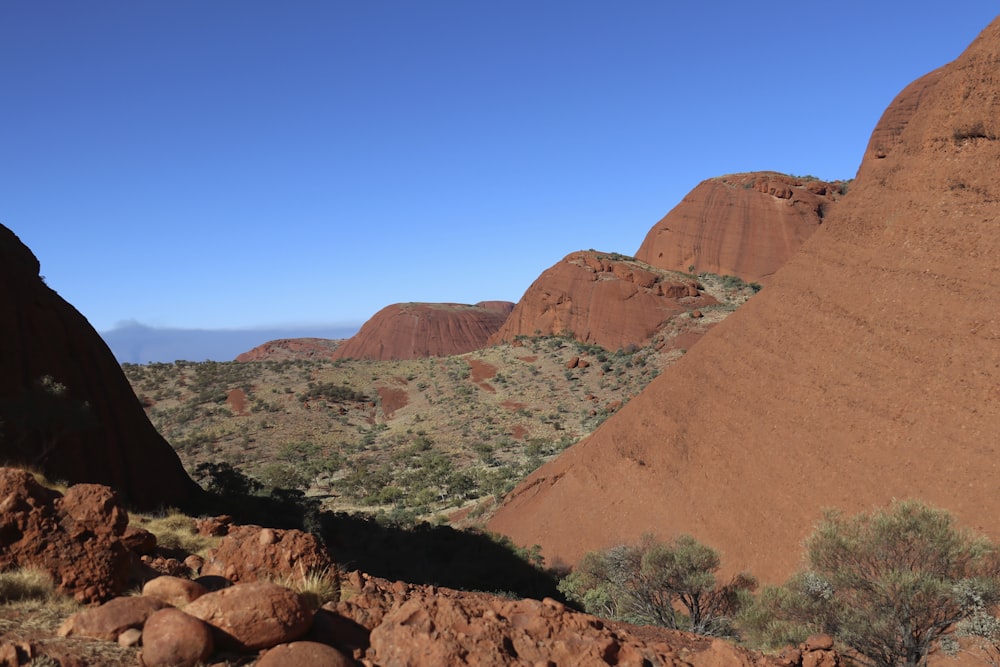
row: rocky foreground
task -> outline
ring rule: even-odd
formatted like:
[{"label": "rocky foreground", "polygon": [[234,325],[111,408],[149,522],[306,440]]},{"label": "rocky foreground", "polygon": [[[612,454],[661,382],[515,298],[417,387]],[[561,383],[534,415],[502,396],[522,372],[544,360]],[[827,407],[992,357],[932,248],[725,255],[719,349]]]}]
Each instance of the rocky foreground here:
[{"label": "rocky foreground", "polygon": [[[82,606],[65,620],[55,633],[39,633],[28,625],[0,637],[0,667],[40,664],[79,665],[90,664],[77,654],[80,638],[117,645],[128,659],[149,667],[231,664],[336,666],[547,665],[698,665],[836,665],[838,659],[828,638],[818,637],[776,656],[764,656],[724,642],[678,632],[627,627],[575,611],[556,600],[515,599],[375,578],[358,571],[345,573],[333,562],[317,538],[305,532],[234,524],[227,516],[197,520],[197,531],[220,539],[203,557],[157,546],[156,536],[129,523],[129,516],[111,488],[92,484],[75,485],[62,493],[42,486],[28,471],[0,467],[0,570],[31,567],[45,570],[54,580],[58,593],[75,598]],[[311,576],[326,580],[332,600],[294,590]]]}]

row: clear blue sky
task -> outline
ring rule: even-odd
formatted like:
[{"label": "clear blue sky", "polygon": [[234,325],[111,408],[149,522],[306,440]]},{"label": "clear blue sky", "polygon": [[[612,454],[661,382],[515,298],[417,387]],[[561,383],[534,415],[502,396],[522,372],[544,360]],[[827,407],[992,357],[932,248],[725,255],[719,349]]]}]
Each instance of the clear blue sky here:
[{"label": "clear blue sky", "polygon": [[156,326],[199,328],[362,322],[386,304],[409,301],[517,300],[541,272],[577,248],[635,253],[648,229],[701,180],[726,173],[769,169],[830,179],[854,177],[871,130],[889,101],[911,80],[955,58],[1000,11],[996,0],[937,3],[861,0],[836,3],[541,0],[89,0],[9,0],[0,5],[0,219],[38,255],[48,283],[103,331],[129,319]]}]

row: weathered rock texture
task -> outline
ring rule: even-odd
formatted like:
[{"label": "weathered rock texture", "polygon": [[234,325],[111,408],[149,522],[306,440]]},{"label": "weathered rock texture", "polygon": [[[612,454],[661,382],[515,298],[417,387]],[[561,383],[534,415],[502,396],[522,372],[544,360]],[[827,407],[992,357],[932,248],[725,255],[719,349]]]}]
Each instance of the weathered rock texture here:
[{"label": "weathered rock texture", "polygon": [[336,340],[306,337],[308,338],[280,339],[267,342],[237,356],[235,361],[239,362],[258,361],[280,361],[300,359],[328,359],[341,344],[343,340]]},{"label": "weathered rock texture", "polygon": [[396,360],[456,355],[482,348],[493,333],[497,331],[507,318],[514,306],[511,302],[487,301],[473,305],[442,303],[407,303],[390,305],[382,309],[363,325],[357,334],[343,343],[332,355],[332,359],[353,359]]},{"label": "weathered rock texture", "polygon": [[613,665],[657,665],[661,667],[699,666],[704,667],[803,665],[804,650],[785,662],[740,648],[731,643],[658,628],[638,628],[612,623],[568,609],[556,600],[512,600],[481,593],[460,592],[448,589],[388,582],[362,575],[363,585],[345,601],[326,608],[370,631],[370,645],[354,652],[370,665],[419,667],[456,666],[499,667],[509,665],[570,665],[582,667]]},{"label": "weathered rock texture", "polygon": [[337,577],[338,573],[328,553],[316,536],[296,529],[282,530],[250,525],[234,526],[216,548],[212,549],[206,556],[201,572],[203,576],[221,576],[233,582],[251,582],[261,580],[301,581],[311,574],[321,574],[333,578]]},{"label": "weathered rock texture", "polygon": [[899,95],[878,123],[851,191],[760,294],[707,334],[700,343],[590,437],[532,475],[516,489],[488,526],[526,545],[541,544],[545,555],[575,561],[583,552],[635,539],[648,530],[668,537],[684,531],[719,549],[730,572],[747,567],[765,581],[781,580],[800,564],[801,542],[826,506],[852,513],[899,498],[918,498],[953,512],[961,523],[1000,539],[1000,501],[995,482],[1000,466],[1000,180],[1000,82],[1000,21],[994,21],[957,61],[916,81]]},{"label": "weathered rock texture", "polygon": [[0,571],[21,567],[39,568],[51,574],[58,590],[85,603],[104,601],[124,591],[128,583],[132,555],[121,539],[128,521],[127,514],[109,487],[88,484],[71,487],[64,495],[40,485],[31,474],[22,470],[0,467]]},{"label": "weathered rock texture", "polygon": [[669,270],[705,272],[738,276],[749,282],[766,282],[818,228],[846,188],[846,184],[799,178],[772,172],[758,172],[724,176],[703,181],[649,231],[635,257],[654,266]]},{"label": "weathered rock texture", "polygon": [[544,272],[528,289],[504,324],[490,339],[490,343],[512,342],[519,336],[572,334],[579,341],[597,344],[612,350],[633,345],[644,346],[667,320],[688,310],[716,303],[715,299],[699,291],[699,285],[692,279],[659,269],[620,255],[590,251],[573,252]]},{"label": "weathered rock texture", "polygon": [[176,454],[152,426],[110,350],[84,317],[43,282],[37,258],[10,230],[0,224],[0,312],[4,313],[0,330],[0,415],[5,429],[0,444],[0,456],[8,462],[24,462],[42,469],[49,477],[74,482],[92,482],[114,486],[130,502],[149,509],[169,505],[187,508],[200,494],[200,488],[186,475]]}]

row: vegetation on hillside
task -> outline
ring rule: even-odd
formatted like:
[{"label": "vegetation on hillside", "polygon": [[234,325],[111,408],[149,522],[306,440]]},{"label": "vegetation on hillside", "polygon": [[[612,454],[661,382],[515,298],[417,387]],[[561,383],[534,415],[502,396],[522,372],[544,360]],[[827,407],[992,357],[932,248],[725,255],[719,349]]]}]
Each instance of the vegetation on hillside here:
[{"label": "vegetation on hillside", "polygon": [[573,335],[525,337],[512,345],[501,345],[459,356],[402,361],[322,360],[128,364],[122,367],[153,423],[178,452],[186,468],[204,485],[210,482],[205,465],[227,464],[263,488],[298,491],[318,500],[322,509],[374,513],[397,521],[431,518],[461,506],[483,511],[538,466],[592,432],[602,421],[641,391],[658,373],[685,352],[670,342],[681,333],[701,330],[729,314],[756,291],[737,279],[706,274],[698,279],[721,305],[702,308],[699,319],[683,314],[666,323],[648,347],[612,351],[573,339]]}]

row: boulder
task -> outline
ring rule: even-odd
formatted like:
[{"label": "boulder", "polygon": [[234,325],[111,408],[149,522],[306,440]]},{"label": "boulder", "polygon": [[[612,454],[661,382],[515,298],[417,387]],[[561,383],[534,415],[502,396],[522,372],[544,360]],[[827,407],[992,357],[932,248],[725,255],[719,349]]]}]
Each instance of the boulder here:
[{"label": "boulder", "polygon": [[151,614],[167,606],[162,600],[142,596],[129,596],[115,598],[100,606],[87,609],[72,615],[57,629],[60,637],[77,636],[116,642],[121,634],[131,628],[141,628]]},{"label": "boulder", "polygon": [[186,578],[164,575],[155,578],[147,582],[143,587],[142,592],[143,596],[154,598],[174,607],[180,608],[209,592],[207,588],[196,582]]},{"label": "boulder", "polygon": [[279,645],[267,651],[256,663],[256,667],[354,667],[356,662],[336,649],[326,644],[308,641],[299,641]]},{"label": "boulder", "polygon": [[128,584],[132,555],[121,540],[128,518],[115,493],[108,488],[85,484],[83,489],[69,488],[65,497],[58,492],[45,488],[29,472],[11,468],[0,468],[0,570],[28,566],[40,568],[52,576],[58,590],[84,603],[102,602],[124,591]]},{"label": "boulder", "polygon": [[214,651],[214,642],[212,630],[202,621],[179,610],[172,608],[165,608],[152,614],[146,622],[143,632],[143,647],[140,657],[140,664],[146,667],[193,667],[203,663]]},{"label": "boulder", "polygon": [[215,549],[208,552],[201,570],[201,576],[222,576],[233,582],[250,582],[263,579],[275,581],[300,581],[310,573],[322,573],[333,578],[337,578],[337,569],[324,546],[314,535],[295,529],[286,530],[266,528],[254,525],[233,526]]},{"label": "boulder", "polygon": [[299,639],[308,632],[314,615],[298,594],[282,586],[265,582],[239,584],[204,595],[187,605],[184,612],[213,626],[217,646],[243,651],[251,651],[267,648]]}]

